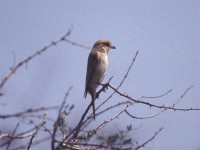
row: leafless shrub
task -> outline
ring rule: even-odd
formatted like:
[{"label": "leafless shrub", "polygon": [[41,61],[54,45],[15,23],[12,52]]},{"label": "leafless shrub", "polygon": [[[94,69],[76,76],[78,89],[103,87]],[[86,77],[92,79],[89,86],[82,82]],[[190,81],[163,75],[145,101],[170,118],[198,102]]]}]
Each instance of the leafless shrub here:
[{"label": "leafless shrub", "polygon": [[[113,149],[126,150],[139,149],[145,146],[157,137],[159,133],[163,130],[163,127],[157,130],[154,135],[141,144],[137,141],[131,138],[132,137],[127,134],[132,131],[132,125],[127,126],[126,129],[121,130],[111,135],[101,134],[102,135],[97,134],[107,125],[111,122],[119,117],[120,115],[125,114],[132,119],[146,119],[153,118],[159,115],[165,111],[196,111],[200,110],[200,108],[180,108],[176,107],[176,106],[193,86],[188,87],[179,98],[173,104],[169,106],[164,105],[157,105],[153,103],[146,102],[145,99],[156,98],[161,98],[165,96],[171,92],[171,89],[163,94],[157,96],[151,97],[143,97],[136,99],[131,96],[119,90],[126,79],[135,62],[138,55],[138,50],[133,58],[133,59],[124,76],[118,86],[111,85],[112,77],[106,84],[101,84],[102,86],[97,95],[99,95],[108,88],[112,89],[114,92],[95,109],[99,111],[99,108],[103,108],[103,109],[96,114],[97,118],[106,112],[107,112],[118,107],[124,106],[124,109],[116,114],[110,117],[110,119],[104,121],[95,128],[90,130],[86,130],[86,128],[93,123],[93,116],[89,112],[91,105],[90,103],[82,115],[78,124],[74,127],[69,127],[66,118],[70,114],[74,107],[74,105],[70,105],[67,103],[67,99],[72,88],[71,86],[65,95],[61,105],[60,106],[44,107],[39,108],[35,109],[31,108],[23,111],[12,114],[0,114],[1,121],[4,121],[6,119],[17,118],[20,120],[24,120],[28,119],[32,117],[38,118],[39,122],[37,125],[35,122],[30,121],[30,124],[34,125],[34,127],[28,130],[18,134],[16,132],[19,126],[18,122],[12,133],[3,133],[3,131],[0,132],[0,148],[3,148],[12,150],[25,149],[29,149],[33,146],[50,140],[52,150],[67,149],[72,149],[76,150],[83,149]],[[69,40],[67,38],[71,33],[70,29],[66,34],[59,39],[51,42],[51,43],[29,56],[25,59],[16,64],[0,82],[0,91],[4,86],[15,73],[24,65],[36,57],[42,54],[49,49],[54,46],[60,43],[65,42],[72,45],[88,49],[90,47]],[[148,116],[135,116],[129,112],[128,112],[127,108],[131,107],[133,104],[144,105],[148,106],[153,109],[158,109],[158,113]],[[126,100],[122,102],[114,104],[104,109],[105,102],[106,104],[110,98],[111,99],[114,94],[124,97]],[[11,143],[15,140],[24,140],[28,139],[27,144],[16,147]],[[58,111],[57,118],[52,119],[48,115],[48,111]],[[44,132],[47,136],[38,140],[34,140],[39,132]],[[46,122],[51,121],[53,125],[51,126],[46,126]],[[0,96],[4,96],[4,93],[0,92]],[[99,142],[92,142],[94,138]]]}]

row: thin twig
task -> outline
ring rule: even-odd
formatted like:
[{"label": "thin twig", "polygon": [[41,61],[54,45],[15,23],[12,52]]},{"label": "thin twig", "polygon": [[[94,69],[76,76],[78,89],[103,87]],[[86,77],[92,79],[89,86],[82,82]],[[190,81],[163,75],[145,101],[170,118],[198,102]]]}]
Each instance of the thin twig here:
[{"label": "thin twig", "polygon": [[[108,86],[121,96],[126,98],[134,102],[139,104],[143,104],[149,106],[150,108],[152,107],[161,109],[165,109],[177,111],[195,111],[200,110],[200,108],[174,108],[174,106],[167,106],[161,105],[163,106],[159,105],[156,105],[148,102],[137,100],[127,95],[123,94],[115,88],[110,84],[108,84]],[[186,93],[188,91],[187,89]]]},{"label": "thin twig", "polygon": [[[123,105],[131,104],[131,102],[129,101],[125,101],[127,102],[121,102],[116,104],[104,109],[105,110],[99,111],[101,112],[96,113],[96,116],[98,116],[110,110],[120,106]],[[84,127],[83,128],[87,127],[90,123],[91,123],[92,119],[91,120],[92,116],[88,116],[88,117],[83,123]]]},{"label": "thin twig", "polygon": [[161,128],[156,132],[155,132],[154,136],[153,136],[148,140],[142,144],[136,147],[134,150],[137,150],[143,147],[153,140],[154,139],[155,139],[158,134],[163,130],[163,127]]},{"label": "thin twig", "polygon": [[51,149],[54,150],[55,150],[55,138],[58,127],[58,125],[62,111],[65,104],[67,98],[71,89],[73,88],[71,86],[66,93],[64,97],[63,101],[60,107],[57,119],[54,124],[53,133],[52,134]]},{"label": "thin twig", "polygon": [[170,89],[170,90],[163,94],[158,96],[143,96],[139,99],[147,98],[149,99],[152,98],[157,98],[155,99],[160,98],[170,93],[171,91],[172,93],[172,89]]},{"label": "thin twig", "polygon": [[25,59],[19,62],[16,66],[12,67],[10,71],[2,80],[0,84],[0,90],[4,85],[20,67],[26,64],[31,60],[37,56],[38,56],[44,52],[48,49],[52,47],[57,45],[59,43],[64,41],[66,37],[70,35],[71,34],[71,30],[69,30],[65,35],[58,40],[57,41],[53,41],[48,45],[41,49],[37,51],[36,52]]},{"label": "thin twig", "polygon": [[34,138],[38,132],[43,126],[46,122],[47,111],[44,115],[43,120],[41,124],[35,127],[36,129],[36,130],[32,136],[28,144],[27,150],[29,150],[31,148],[32,142]]},{"label": "thin twig", "polygon": [[[118,85],[116,89],[118,90],[122,85],[127,77],[136,59],[138,55],[138,51],[137,51],[128,69],[122,80],[119,85]],[[109,100],[116,92],[114,91],[108,98],[99,105],[96,109],[97,110]]]},{"label": "thin twig", "polygon": [[[2,89],[6,82],[16,73],[18,69],[28,63],[29,61],[45,52],[46,50],[50,49],[50,48],[55,46],[62,42],[66,42],[75,46],[81,47],[82,48],[89,49],[89,47],[72,41],[67,39],[66,38],[71,34],[71,30],[70,28],[66,34],[65,34],[59,39],[55,41],[53,41],[49,44],[48,45],[43,47],[42,49],[38,50],[34,53],[18,63],[13,67],[11,69],[9,73],[4,77],[2,79],[0,83],[0,89]],[[0,93],[0,96],[4,95],[2,94],[4,93]]]},{"label": "thin twig", "polygon": [[[13,140],[13,138],[11,138],[8,142],[6,149],[7,150],[9,149],[10,145]],[[18,122],[12,134],[13,135],[16,133],[18,126],[19,128],[19,124]]]},{"label": "thin twig", "polygon": [[142,117],[134,116],[131,114],[126,110],[125,109],[126,114],[130,116],[131,118],[138,119],[147,119],[152,118],[159,115],[160,114],[166,110],[164,110],[160,111],[157,113],[153,115],[149,116]]},{"label": "thin twig", "polygon": [[[124,111],[131,117],[137,119],[147,119],[152,118],[159,115],[165,111],[169,109],[165,108],[163,109],[157,113],[153,115],[144,117],[138,117],[131,114],[126,110]],[[193,86],[191,86],[187,88],[177,101],[173,104],[171,105],[173,106],[169,106],[173,108],[181,101],[181,100]],[[161,97],[165,95],[166,95],[166,93],[160,96],[157,97]],[[170,91],[166,92],[169,93],[169,92]]]},{"label": "thin twig", "polygon": [[8,133],[2,134],[0,135],[0,139],[8,138],[19,139],[28,138],[26,137],[33,136],[36,132],[37,134],[37,129],[40,128],[41,128],[41,126],[47,121],[43,120],[43,122],[38,125],[32,130],[29,132],[17,135],[16,136]]},{"label": "thin twig", "polygon": [[121,111],[116,115],[110,119],[106,121],[105,121],[101,124],[94,130],[93,131],[88,133],[88,137],[91,137],[94,133],[95,135],[97,131],[101,129],[106,125],[112,121],[120,116],[126,109],[129,105],[127,105],[125,109]]},{"label": "thin twig", "polygon": [[0,119],[5,119],[15,117],[19,117],[24,115],[27,114],[35,113],[47,110],[52,110],[57,109],[60,107],[58,106],[53,106],[49,107],[43,107],[34,109],[30,108],[32,109],[28,109],[24,111],[19,112],[14,114],[0,115]]},{"label": "thin twig", "polygon": [[87,49],[91,49],[91,47],[81,44],[74,42],[68,39],[64,39],[64,41],[73,45],[76,46]]}]

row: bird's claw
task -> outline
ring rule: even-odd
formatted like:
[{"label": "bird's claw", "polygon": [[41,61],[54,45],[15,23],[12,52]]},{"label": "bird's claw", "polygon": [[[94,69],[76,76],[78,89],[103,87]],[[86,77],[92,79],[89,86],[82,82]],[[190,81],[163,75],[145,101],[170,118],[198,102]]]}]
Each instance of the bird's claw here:
[{"label": "bird's claw", "polygon": [[103,90],[105,93],[108,89],[108,83],[104,84],[103,85]]},{"label": "bird's claw", "polygon": [[99,90],[96,94],[96,99],[98,99],[100,94],[102,91],[105,92],[109,89],[108,88],[109,83],[101,84],[100,82],[99,84],[103,86],[101,90]]}]

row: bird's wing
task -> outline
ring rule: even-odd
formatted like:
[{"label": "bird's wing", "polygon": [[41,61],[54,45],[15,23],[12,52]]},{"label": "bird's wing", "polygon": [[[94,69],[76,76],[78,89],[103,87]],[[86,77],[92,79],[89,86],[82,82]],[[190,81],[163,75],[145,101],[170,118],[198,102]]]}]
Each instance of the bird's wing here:
[{"label": "bird's wing", "polygon": [[98,60],[98,56],[96,52],[91,52],[89,55],[88,59],[87,70],[86,78],[85,89],[85,98],[87,95],[88,89],[88,85],[90,82],[90,81],[92,78],[97,65]]}]

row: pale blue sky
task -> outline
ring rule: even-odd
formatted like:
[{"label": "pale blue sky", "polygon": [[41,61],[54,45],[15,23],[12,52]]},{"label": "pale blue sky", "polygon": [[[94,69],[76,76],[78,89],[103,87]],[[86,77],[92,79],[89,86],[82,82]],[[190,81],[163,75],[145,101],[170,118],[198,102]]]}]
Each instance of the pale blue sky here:
[{"label": "pale blue sky", "polygon": [[[73,26],[73,30],[69,39],[82,44],[92,47],[93,43],[101,38],[110,40],[118,48],[109,53],[109,68],[104,82],[113,76],[112,84],[116,86],[121,80],[137,50],[139,50],[139,54],[133,68],[123,86],[120,90],[136,98],[143,96],[155,96],[163,93],[172,88],[174,92],[162,99],[151,100],[152,103],[167,104],[171,104],[178,99],[187,88],[192,85],[194,86],[177,107],[200,107],[199,97],[200,93],[200,0],[194,0],[110,0],[106,1],[100,0],[71,1],[67,0],[56,1],[22,0],[19,1],[15,0],[6,1],[0,0],[0,78],[4,77],[8,72],[10,67],[46,45],[52,41],[57,39],[66,33],[71,26]],[[5,107],[1,107],[1,113],[10,113],[22,110],[31,107],[51,106],[60,104],[65,92],[72,84],[74,87],[67,102],[76,105],[69,119],[71,124],[77,121],[80,115],[88,105],[90,98],[84,99],[83,97],[87,59],[89,50],[73,46],[64,42],[30,62],[26,67],[22,67],[4,87],[1,91],[6,95],[0,98],[0,103],[8,103]],[[146,120],[134,120],[123,114],[118,120],[111,123],[109,127],[119,128],[123,128],[125,123],[137,127],[143,125],[140,129],[133,131],[133,138],[142,143],[153,135],[161,126],[165,128],[152,143],[146,147],[155,150],[181,149],[183,150],[200,149],[200,112],[176,112],[168,111],[155,118]],[[150,110],[149,107],[138,105],[128,109],[131,113],[137,116],[149,116],[159,110]],[[119,108],[97,119],[95,123],[97,125],[102,121],[112,117],[123,108]],[[107,106],[126,100],[116,95],[109,102]],[[108,96],[111,91],[110,89],[107,94],[102,94],[96,105]],[[6,125],[13,129],[13,125],[7,119]],[[38,146],[31,149],[38,149]]]}]

